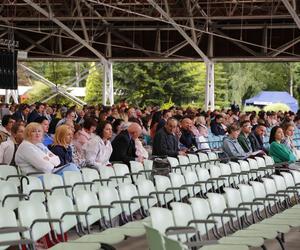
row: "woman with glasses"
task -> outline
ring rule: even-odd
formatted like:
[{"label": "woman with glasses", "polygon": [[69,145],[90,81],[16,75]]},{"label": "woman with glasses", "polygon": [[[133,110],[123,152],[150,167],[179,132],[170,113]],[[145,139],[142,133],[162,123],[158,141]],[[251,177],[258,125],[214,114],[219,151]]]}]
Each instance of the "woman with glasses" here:
[{"label": "woman with glasses", "polygon": [[33,122],[29,124],[25,129],[24,140],[19,146],[16,152],[15,159],[16,165],[20,167],[22,173],[26,174],[32,172],[37,172],[50,173],[55,172],[55,167],[59,166],[60,162],[59,158],[50,151],[46,146],[42,144],[43,136],[43,129],[40,123]]}]

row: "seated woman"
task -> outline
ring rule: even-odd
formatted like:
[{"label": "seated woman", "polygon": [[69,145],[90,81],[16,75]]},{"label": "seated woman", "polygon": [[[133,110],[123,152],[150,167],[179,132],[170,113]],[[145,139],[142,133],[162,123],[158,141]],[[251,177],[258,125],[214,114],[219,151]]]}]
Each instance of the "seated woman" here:
[{"label": "seated woman", "polygon": [[297,159],[298,161],[300,158],[300,152],[296,147],[293,141],[295,127],[293,123],[289,122],[282,124],[283,134],[284,132],[284,138],[282,142],[284,144],[293,152]]},{"label": "seated woman", "polygon": [[278,126],[276,126],[271,129],[269,142],[270,146],[269,155],[273,158],[275,163],[281,163],[285,162],[292,163],[296,161],[296,157],[293,153],[291,149],[287,146],[285,144],[281,143],[284,138],[284,136],[282,128]]},{"label": "seated woman", "polygon": [[19,145],[20,145],[24,138],[24,136],[25,126],[21,123],[19,122],[14,124],[11,130],[11,137],[8,138],[8,140],[0,144],[0,163],[5,164],[12,165],[16,165],[15,160],[15,154]]},{"label": "seated woman", "polygon": [[53,143],[53,138],[48,134],[49,130],[49,120],[44,116],[40,116],[34,121],[41,124],[43,129],[44,135],[42,143],[46,146],[47,146],[47,147]]},{"label": "seated woman", "polygon": [[57,126],[55,133],[54,140],[53,144],[49,147],[52,153],[53,153],[60,158],[60,164],[56,167],[63,167],[64,171],[79,171],[78,167],[73,163],[72,154],[72,150],[70,146],[71,140],[72,142],[73,133],[69,126],[67,125],[62,125],[58,127]]},{"label": "seated woman", "polygon": [[224,137],[223,142],[223,150],[226,154],[227,156],[236,160],[239,159],[244,159],[248,157],[250,155],[249,154],[245,152],[239,143],[237,139],[240,133],[240,129],[239,125],[235,124],[231,124],[233,125],[228,126],[227,130],[228,132],[228,136]]},{"label": "seated woman", "polygon": [[33,122],[29,124],[25,129],[24,140],[19,146],[16,152],[15,159],[16,165],[20,167],[21,171],[25,174],[32,172],[39,172],[50,173],[55,172],[55,167],[59,166],[60,162],[59,158],[50,151],[46,146],[42,144],[43,136],[43,131],[42,127],[39,123]]},{"label": "seated woman", "polygon": [[99,123],[96,129],[96,135],[91,138],[83,147],[83,150],[87,165],[96,167],[97,168],[104,167],[108,165],[109,165],[109,160],[112,153],[112,148],[110,140],[112,136],[112,128],[111,124],[107,121],[104,121]]}]

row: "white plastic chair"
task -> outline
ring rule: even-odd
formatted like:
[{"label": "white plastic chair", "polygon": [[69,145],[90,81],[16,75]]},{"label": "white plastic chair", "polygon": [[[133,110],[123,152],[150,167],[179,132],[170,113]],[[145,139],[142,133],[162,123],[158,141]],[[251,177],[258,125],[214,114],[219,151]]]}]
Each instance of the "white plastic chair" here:
[{"label": "white plastic chair", "polygon": [[174,157],[167,157],[168,162],[169,161],[172,171],[177,172],[175,173],[179,173],[181,174],[185,169],[186,171],[186,166],[180,166],[178,159]]},{"label": "white plastic chair", "polygon": [[23,193],[27,195],[30,199],[34,199],[40,202],[44,202],[46,199],[46,193],[51,193],[51,190],[44,189],[43,186],[41,179],[40,179],[37,177],[32,176],[28,176],[27,178],[28,182],[22,181],[22,183]]},{"label": "white plastic chair", "polygon": [[[193,197],[200,193],[202,191],[201,188],[201,183],[200,185],[198,177],[196,173],[197,172],[190,171],[188,171],[184,173],[184,176],[186,184],[185,186],[186,186],[190,197]],[[205,189],[204,190],[205,192]]]},{"label": "white plastic chair", "polygon": [[103,167],[99,169],[102,185],[106,185],[110,187],[114,187],[118,186],[118,183],[116,178],[115,177],[115,172],[113,168],[111,167]]},{"label": "white plastic chair", "polygon": [[[119,177],[121,177],[117,179],[119,185],[122,184],[128,184],[132,183],[131,176],[128,166],[126,164],[122,164],[118,163],[113,165],[113,168],[115,172],[115,178]],[[124,178],[121,178],[122,177]]]},{"label": "white plastic chair", "polygon": [[19,174],[18,171],[17,167],[9,165],[0,165],[0,179],[9,181],[17,185],[18,187],[20,184],[20,178],[23,176]]},{"label": "white plastic chair", "polygon": [[71,194],[74,199],[74,192],[81,189],[86,190],[91,190],[92,188],[93,182],[85,182],[84,183],[83,178],[80,172],[70,171],[65,171],[63,174],[63,176],[64,184],[68,186],[72,186],[72,188],[68,190],[68,194],[70,195]]},{"label": "white plastic chair", "polygon": [[64,185],[62,177],[60,175],[52,174],[45,174],[41,177],[43,177],[43,180],[44,188],[52,191],[51,195],[52,194],[67,194],[67,188],[71,188],[71,186],[68,186]]},{"label": "white plastic chair", "polygon": [[84,182],[93,182],[94,184],[92,186],[92,191],[96,192],[101,184],[103,184],[100,182],[100,178],[98,170],[90,168],[82,168],[81,171],[82,177]]},{"label": "white plastic chair", "polygon": [[175,197],[177,201],[181,200],[188,195],[188,192],[186,187],[184,186],[186,185],[185,180],[183,175],[175,173],[170,173],[169,176],[171,181],[172,189],[169,188],[167,191],[170,190],[172,190]]},{"label": "white plastic chair", "polygon": [[149,198],[148,200],[142,199],[141,201],[142,207],[143,205],[144,210],[148,210],[152,207],[158,203],[158,194],[152,181],[148,180],[142,180],[138,182],[137,185],[138,192],[140,196],[151,196],[154,198]]},{"label": "white plastic chair", "polygon": [[[145,172],[144,167],[142,163],[137,161],[130,161],[130,169],[132,174],[132,178],[134,182],[135,183],[139,183],[137,182],[142,181],[148,179],[147,175],[146,174],[146,170]],[[149,173],[148,170],[147,173]]]},{"label": "white plastic chair", "polygon": [[13,210],[17,208],[20,201],[20,199],[26,198],[26,195],[24,194],[19,194],[17,186],[14,183],[6,181],[1,181],[0,179],[0,198],[1,206],[7,208],[11,209]]},{"label": "white plastic chair", "polygon": [[161,205],[164,205],[170,201],[174,199],[174,196],[172,191],[170,190],[166,190],[172,187],[171,184],[170,180],[169,178],[165,176],[156,175],[154,176],[155,184],[157,191],[162,192],[168,192],[170,193],[159,194],[159,201]]},{"label": "white plastic chair", "polygon": [[187,167],[184,167],[183,171],[194,171],[195,169],[195,164],[191,163],[188,156],[180,155],[177,156],[180,166],[181,165],[182,167],[185,166]]},{"label": "white plastic chair", "polygon": [[62,221],[59,219],[49,219],[46,210],[45,206],[41,203],[35,200],[30,200],[32,201],[22,201],[19,203],[18,214],[19,219],[21,226],[31,228],[30,233],[25,232],[24,235],[26,238],[30,238],[34,241],[40,240],[39,239],[46,235],[51,231],[50,225],[51,221],[53,223],[59,223]]}]

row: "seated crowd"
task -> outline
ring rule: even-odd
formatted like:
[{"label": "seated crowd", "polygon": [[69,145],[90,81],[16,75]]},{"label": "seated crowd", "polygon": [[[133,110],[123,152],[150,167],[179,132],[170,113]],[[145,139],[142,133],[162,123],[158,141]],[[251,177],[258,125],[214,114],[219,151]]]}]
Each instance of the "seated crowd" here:
[{"label": "seated crowd", "polygon": [[[190,152],[211,150],[208,136],[213,135],[223,141],[220,149],[224,155],[232,160],[237,160],[259,155],[270,154],[276,163],[294,163],[300,156],[293,140],[294,130],[300,126],[300,115],[292,112],[256,112],[243,113],[236,110],[209,111],[205,112],[200,109],[184,109],[177,107],[173,107],[167,110],[160,110],[156,107],[147,107],[143,109],[128,106],[127,102],[123,101],[121,103],[112,107],[85,106],[81,109],[43,103],[38,103],[30,106],[26,104],[8,106],[3,104],[1,109],[0,146],[0,163],[19,166],[23,173],[35,172],[61,174],[65,171],[78,171],[84,167],[102,168],[111,166],[113,162],[122,162],[129,165],[130,161],[137,161],[142,162],[150,156],[164,157],[169,156],[185,155]],[[270,130],[269,147],[265,143],[264,136],[266,136],[267,129]]]}]

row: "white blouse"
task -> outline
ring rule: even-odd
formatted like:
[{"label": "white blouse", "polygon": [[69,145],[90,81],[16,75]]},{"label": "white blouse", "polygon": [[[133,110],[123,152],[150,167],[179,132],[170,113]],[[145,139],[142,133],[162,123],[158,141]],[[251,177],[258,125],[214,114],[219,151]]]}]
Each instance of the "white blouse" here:
[{"label": "white blouse", "polygon": [[4,164],[8,164],[8,166],[12,162],[15,149],[15,145],[12,139],[10,138],[8,138],[8,140],[1,143],[0,146],[0,163]]},{"label": "white blouse", "polygon": [[53,154],[47,147],[42,144],[34,144],[26,140],[24,140],[19,146],[16,152],[15,159],[16,164],[18,165],[23,173],[42,171],[46,173],[51,173],[55,167],[59,165],[60,163],[59,157]]},{"label": "white blouse", "polygon": [[98,167],[98,168],[106,166],[109,162],[110,157],[112,153],[112,149],[111,142],[107,141],[105,145],[104,141],[100,138],[102,137],[98,136],[93,136],[88,142],[84,144],[83,148],[84,156],[88,165],[92,165]]}]

